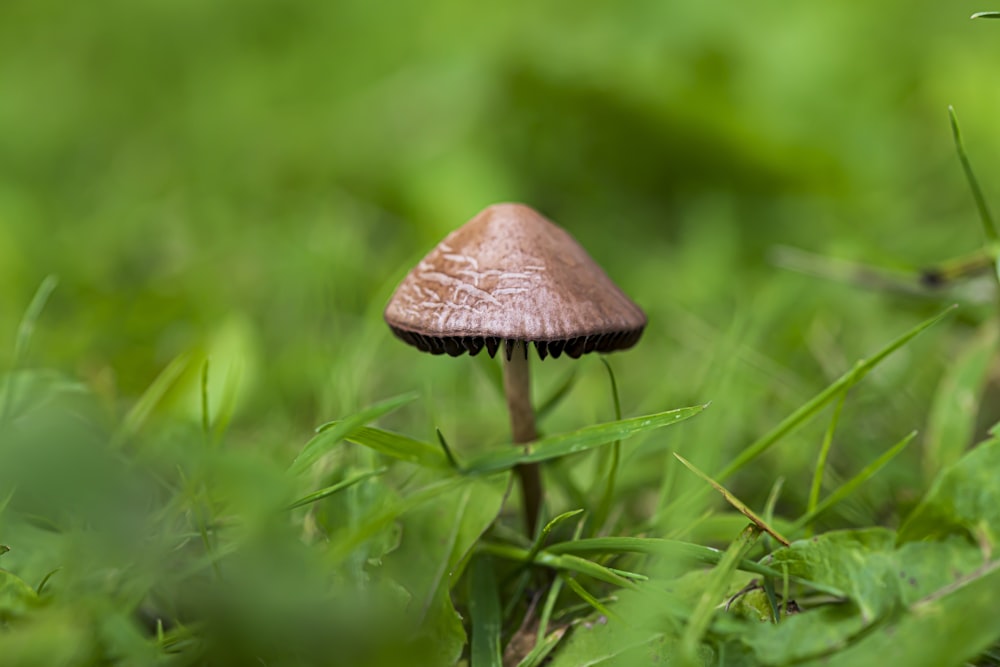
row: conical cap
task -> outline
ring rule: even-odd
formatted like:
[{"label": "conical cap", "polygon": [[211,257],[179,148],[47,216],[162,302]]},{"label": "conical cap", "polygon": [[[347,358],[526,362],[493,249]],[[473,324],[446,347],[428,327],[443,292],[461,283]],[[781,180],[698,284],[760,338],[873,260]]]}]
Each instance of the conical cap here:
[{"label": "conical cap", "polygon": [[476,354],[485,346],[492,357],[502,342],[507,344],[508,358],[512,341],[534,342],[541,357],[566,353],[574,357],[589,351],[607,351],[628,348],[638,340],[647,321],[644,312],[618,288],[586,252],[569,234],[528,206],[517,204],[493,204],[448,236],[407,275],[391,297],[384,314],[386,321],[399,338],[427,352],[457,355],[467,352]]}]

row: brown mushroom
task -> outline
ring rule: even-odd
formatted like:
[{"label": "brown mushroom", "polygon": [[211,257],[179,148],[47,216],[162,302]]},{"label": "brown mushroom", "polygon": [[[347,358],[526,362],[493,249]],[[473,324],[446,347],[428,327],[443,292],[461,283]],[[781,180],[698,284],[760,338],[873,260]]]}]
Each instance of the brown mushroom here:
[{"label": "brown mushroom", "polygon": [[[530,381],[527,357],[529,344],[534,344],[540,358],[565,354],[574,358],[590,352],[607,352],[629,348],[638,341],[647,322],[644,312],[628,298],[570,235],[528,206],[517,204],[497,204],[487,208],[443,240],[401,281],[385,309],[384,318],[397,337],[431,354],[475,355],[485,348],[492,358],[503,345],[505,361],[504,383],[514,442],[520,444],[538,439],[530,396]],[[519,466],[529,533],[533,533],[541,503],[541,485],[537,465]]]}]

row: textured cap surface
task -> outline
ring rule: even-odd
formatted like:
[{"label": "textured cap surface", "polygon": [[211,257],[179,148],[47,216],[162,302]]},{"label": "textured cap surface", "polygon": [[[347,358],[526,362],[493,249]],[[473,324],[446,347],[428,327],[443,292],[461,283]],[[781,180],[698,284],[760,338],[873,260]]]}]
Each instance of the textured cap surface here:
[{"label": "textured cap surface", "polygon": [[397,336],[422,350],[437,354],[477,354],[484,346],[492,357],[502,342],[506,344],[508,359],[513,341],[534,342],[540,356],[567,354],[575,358],[590,351],[608,351],[629,348],[638,340],[647,321],[644,312],[623,293],[569,234],[524,204],[496,204],[485,209],[462,227],[451,233],[416,266],[398,286],[385,309],[384,318]]}]

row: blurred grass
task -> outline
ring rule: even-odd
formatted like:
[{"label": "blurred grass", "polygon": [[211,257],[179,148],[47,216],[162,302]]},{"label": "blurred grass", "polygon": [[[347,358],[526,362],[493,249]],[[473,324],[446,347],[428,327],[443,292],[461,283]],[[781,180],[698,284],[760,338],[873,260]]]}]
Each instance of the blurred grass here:
[{"label": "blurred grass", "polygon": [[[737,14],[650,3],[628,12],[587,5],[515,6],[485,10],[444,2],[377,13],[361,3],[66,3],[7,2],[0,23],[0,129],[1,321],[15,322],[42,276],[55,272],[62,280],[36,342],[36,362],[83,377],[117,409],[143,390],[169,360],[193,347],[213,351],[214,377],[225,377],[224,353],[257,371],[244,374],[238,426],[255,439],[309,426],[410,386],[431,391],[442,428],[451,437],[502,439],[503,416],[467,371],[472,361],[425,359],[391,340],[376,315],[393,284],[419,254],[486,203],[507,198],[529,201],[572,230],[650,312],[652,324],[641,351],[617,358],[625,398],[642,411],[753,392],[783,366],[800,385],[784,405],[799,403],[816,382],[846,370],[842,363],[876,346],[892,328],[927,313],[926,306],[783,274],[766,263],[766,250],[777,242],[898,265],[917,266],[976,245],[973,211],[952,154],[944,109],[953,102],[964,116],[973,156],[994,154],[988,63],[997,46],[986,24],[967,23],[964,14],[935,5],[834,3],[811,9],[757,1]],[[604,416],[598,377],[588,377],[578,386],[575,410],[554,415],[552,429]],[[744,420],[731,400],[727,414],[746,435],[773,421],[774,412]],[[912,427],[905,393],[898,397],[901,426],[882,424],[886,436]],[[735,357],[736,347],[774,358],[774,369]],[[920,391],[912,367],[899,361],[909,385]],[[996,165],[977,161],[987,184]]]},{"label": "blurred grass", "polygon": [[[136,517],[104,507],[143,496],[163,535],[179,529],[177,492],[213,526],[218,503],[259,507],[254,489],[270,488],[278,505],[374,468],[375,454],[351,447],[297,486],[280,477],[315,426],[412,389],[425,397],[385,419],[388,427],[432,443],[438,427],[461,459],[508,438],[502,404],[480,359],[432,359],[397,342],[381,322],[381,308],[399,277],[440,238],[489,203],[510,199],[530,203],[570,230],[649,313],[650,326],[638,349],[611,357],[626,417],[712,401],[712,409],[683,427],[643,438],[623,450],[617,488],[623,504],[608,518],[624,526],[643,521],[698,483],[675,471],[673,449],[704,470],[722,470],[744,447],[892,337],[942,309],[947,293],[919,299],[778,270],[768,254],[778,244],[909,271],[976,249],[983,240],[948,127],[947,105],[957,108],[969,157],[992,203],[1000,179],[996,26],[967,19],[979,3],[743,3],[737,12],[694,2],[464,4],[448,0],[406,3],[116,0],[3,0],[0,14],[0,369],[13,366],[17,323],[46,275],[60,278],[35,331],[25,367],[49,370],[18,383],[28,395],[70,407],[36,439],[49,445],[24,460],[22,488],[37,476],[41,497],[23,499],[36,514],[52,517],[71,504],[82,517],[114,516],[125,536]],[[963,301],[955,324],[933,330],[890,359],[847,397],[826,471],[828,488],[836,488],[902,434],[923,426],[942,370],[976,336],[989,305]],[[895,524],[926,488],[923,454],[918,443],[817,521],[817,528]],[[731,480],[733,493],[759,509],[778,475],[788,479],[777,510],[788,517],[803,514],[824,423],[820,418]],[[186,364],[129,447],[151,461],[152,488],[136,491],[131,462],[94,460],[50,443],[75,435],[78,417],[95,443],[117,426],[164,368],[180,357]],[[536,396],[545,396],[578,367],[578,382],[540,425],[545,433],[569,431],[614,418],[604,370],[595,358],[538,363]],[[343,516],[345,531],[413,480],[369,480],[315,505],[320,519],[298,526],[309,541],[323,538],[325,522]],[[598,475],[598,458],[553,463],[553,512],[569,510]],[[236,410],[219,452],[186,451],[201,441],[201,368],[210,358],[209,412],[218,416],[229,394]],[[71,541],[27,554],[15,547],[2,562],[33,585],[60,562]],[[45,497],[48,484],[75,490],[73,465],[46,467],[47,455],[115,481],[113,497]],[[734,530],[685,517],[658,527],[728,545]],[[44,527],[0,525],[0,541],[43,545],[54,539]],[[33,631],[74,634],[65,609],[55,609]],[[1000,404],[988,389],[978,417],[979,431],[1000,419]],[[382,533],[354,565],[390,552],[393,536]],[[65,573],[83,591],[108,563]],[[317,556],[289,545],[288,563]],[[210,604],[185,588],[183,604]],[[215,496],[203,489],[207,478],[226,487]]]}]

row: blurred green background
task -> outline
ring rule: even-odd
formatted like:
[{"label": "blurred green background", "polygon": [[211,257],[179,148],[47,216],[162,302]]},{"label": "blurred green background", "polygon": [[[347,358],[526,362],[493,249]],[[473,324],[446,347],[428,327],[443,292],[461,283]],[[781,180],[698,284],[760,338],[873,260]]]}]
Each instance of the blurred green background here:
[{"label": "blurred green background", "polygon": [[[427,399],[401,413],[396,426],[426,438],[435,424],[457,442],[496,443],[507,438],[503,408],[476,359],[431,359],[391,338],[380,311],[400,277],[445,234],[494,201],[524,201],[567,228],[650,314],[648,334],[635,350],[613,357],[628,415],[715,400],[702,428],[647,442],[634,457],[678,447],[709,464],[758,435],[861,357],[946,303],[866,289],[786,271],[771,261],[774,246],[786,245],[898,269],[912,269],[978,248],[983,239],[953,147],[945,109],[953,103],[988,197],[1000,172],[998,26],[967,19],[983,5],[973,2],[794,3],[758,0],[737,5],[699,2],[399,3],[233,0],[102,0],[82,4],[49,0],[4,0],[0,6],[0,366],[11,362],[17,322],[42,278],[55,273],[60,281],[33,340],[29,363],[81,378],[101,397],[110,421],[124,412],[171,360],[186,352],[211,357],[211,400],[238,385],[234,442],[286,461],[316,425],[389,395],[418,388]],[[845,418],[846,453],[884,447],[923,422],[933,385],[967,324],[981,317],[974,306],[955,324],[899,354],[860,395],[866,403]],[[589,358],[571,397],[543,426],[548,431],[612,418],[603,368]],[[801,470],[815,450],[790,446],[742,483],[751,498],[766,493],[773,472]],[[190,373],[168,410],[197,420],[197,373]],[[563,380],[571,361],[546,361],[535,376],[540,396]],[[919,474],[880,477],[884,497],[906,493]],[[635,471],[637,487],[663,467]],[[800,437],[815,444],[818,430]]]}]

